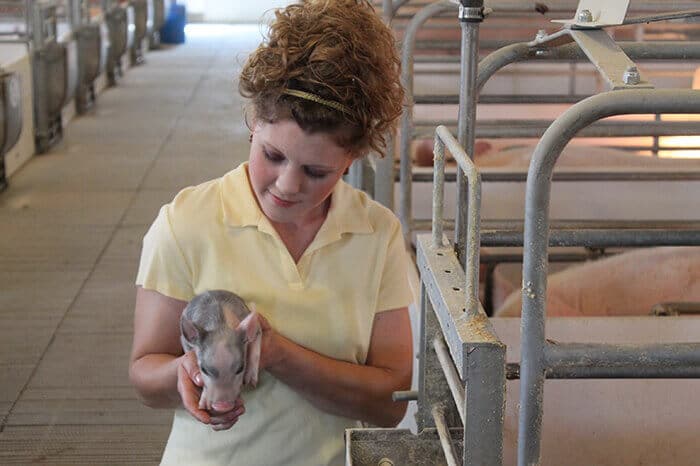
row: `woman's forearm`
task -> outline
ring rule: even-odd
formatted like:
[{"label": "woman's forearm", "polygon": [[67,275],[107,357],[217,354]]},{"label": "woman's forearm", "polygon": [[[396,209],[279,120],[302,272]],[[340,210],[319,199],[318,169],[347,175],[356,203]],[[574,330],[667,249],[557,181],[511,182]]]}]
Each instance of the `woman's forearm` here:
[{"label": "woman's forearm", "polygon": [[270,373],[294,389],[318,408],[329,413],[368,422],[375,425],[384,427],[395,426],[402,418],[406,409],[406,403],[391,401],[392,391],[409,389],[411,381],[411,373],[400,373],[383,368],[355,364],[330,358],[298,345],[276,333],[274,337],[274,353],[276,357],[266,368]]},{"label": "woman's forearm", "polygon": [[148,354],[130,363],[129,373],[130,379],[145,405],[155,408],[173,408],[181,405],[181,399],[177,389],[177,373],[180,358],[170,354]]}]

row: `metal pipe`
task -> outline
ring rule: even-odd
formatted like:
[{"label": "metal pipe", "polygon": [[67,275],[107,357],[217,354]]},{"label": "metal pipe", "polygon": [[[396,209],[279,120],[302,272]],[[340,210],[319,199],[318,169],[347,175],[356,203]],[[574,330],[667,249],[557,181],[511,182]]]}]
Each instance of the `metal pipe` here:
[{"label": "metal pipe", "polygon": [[[375,200],[391,210],[394,210],[394,145],[394,135],[388,132],[384,135],[386,143],[384,158],[377,158],[374,162],[374,173],[372,195]],[[390,25],[393,15],[392,0],[382,0],[383,8],[383,19],[387,25]]]},{"label": "metal pipe", "polygon": [[[545,373],[545,379],[661,379],[671,379],[700,378],[700,372],[697,368],[659,367],[607,367],[603,366],[597,367],[590,367],[583,366],[572,368],[546,368]],[[516,363],[508,363],[506,370],[506,378],[509,380],[515,380],[520,378],[520,364]]]},{"label": "metal pipe", "polygon": [[[583,230],[601,230],[605,229],[618,230],[649,230],[653,231],[670,230],[682,230],[687,231],[696,230],[700,230],[700,221],[694,220],[609,220],[563,220],[550,220],[550,229],[555,230],[570,230],[574,231]],[[501,220],[486,220],[482,221],[482,231],[489,230],[508,230],[520,232],[524,231],[524,221],[517,219],[505,219]]]},{"label": "metal pipe", "polygon": [[30,43],[31,42],[32,34],[32,14],[33,12],[31,0],[25,0],[24,4],[25,28],[25,35]]},{"label": "metal pipe", "polygon": [[552,172],[557,159],[568,142],[583,128],[600,119],[621,114],[670,113],[700,113],[700,91],[686,90],[629,90],[607,92],[589,98],[572,106],[557,119],[545,133],[535,149],[529,169],[526,191],[525,226],[524,243],[528,245],[525,251],[523,271],[523,309],[521,323],[521,386],[518,444],[518,465],[523,466],[538,463],[540,458],[541,424],[542,420],[542,402],[545,366],[545,327],[546,305],[545,298],[547,275],[547,251],[549,240],[549,210]]},{"label": "metal pipe", "polygon": [[43,36],[42,5],[38,3],[34,3],[32,11],[32,30],[33,42],[34,50],[40,50],[43,46]]},{"label": "metal pipe", "polygon": [[[650,136],[694,136],[700,134],[700,124],[696,121],[653,121],[602,121],[581,130],[575,137],[580,138],[638,137]],[[507,138],[540,138],[553,121],[547,120],[502,119],[478,121],[475,130],[479,137],[492,139]],[[417,120],[414,125],[419,129],[430,128],[431,133],[436,125],[441,124],[447,127],[456,122],[442,120],[442,122]],[[658,150],[665,150],[662,146]],[[650,144],[649,149],[654,147]]]},{"label": "metal pipe", "polygon": [[[522,103],[543,104],[568,104],[575,103],[588,97],[590,95],[556,95],[534,94],[492,94],[488,95],[480,95],[478,98],[478,103],[485,104],[518,104]],[[414,97],[414,104],[448,104],[453,105],[458,104],[458,96],[452,95],[439,95],[441,94],[429,95],[425,94]],[[434,70],[425,70],[426,74],[432,74]]]},{"label": "metal pipe", "polygon": [[[586,169],[569,169],[554,171],[553,182],[612,181],[700,181],[700,170],[674,171],[666,169],[631,170],[625,169],[618,170],[608,167],[605,172]],[[527,180],[527,172],[521,171],[513,171],[509,168],[502,169],[494,168],[485,168],[479,170],[482,182],[505,182],[522,183]],[[421,182],[432,182],[434,178],[434,173],[428,172],[413,172],[413,180]],[[444,173],[444,182],[454,182],[457,174],[453,171]]]},{"label": "metal pipe", "polygon": [[466,425],[465,406],[465,390],[462,382],[453,364],[447,347],[441,334],[435,336],[432,343],[449,388],[454,400],[462,425]]},{"label": "metal pipe", "polygon": [[[579,246],[593,248],[613,247],[618,246],[639,247],[653,245],[695,245],[699,243],[700,226],[695,222],[670,221],[648,222],[599,221],[581,222],[555,221],[551,226],[550,246]],[[482,221],[480,237],[481,245],[492,247],[523,247],[523,221],[514,221]],[[413,229],[428,230],[432,224],[429,219],[414,219]],[[442,219],[443,228],[453,229],[454,222],[449,219]],[[634,238],[639,234],[641,238]]]},{"label": "metal pipe", "polygon": [[412,163],[410,155],[410,150],[413,128],[413,64],[416,35],[419,28],[431,17],[440,12],[454,10],[457,6],[446,0],[428,6],[422,9],[414,16],[406,30],[403,38],[402,53],[401,81],[405,91],[407,104],[401,117],[400,154],[400,192],[399,215],[405,237],[410,236],[410,221],[412,213],[411,182]]},{"label": "metal pipe", "polygon": [[391,16],[392,20],[396,15],[397,13],[399,8],[405,4],[410,0],[394,0],[394,3],[392,7]]},{"label": "metal pipe", "polygon": [[625,345],[547,342],[545,346],[545,359],[546,367],[553,369],[560,373],[567,371],[574,373],[583,373],[594,368],[603,368],[614,373],[613,369],[623,370],[632,375],[637,373],[641,376],[657,373],[672,377],[676,373],[682,377],[700,377],[700,343],[651,344],[643,345]]},{"label": "metal pipe", "polygon": [[[621,230],[611,229],[589,230],[583,229],[579,230],[550,230],[547,246],[552,247],[561,247],[582,246],[595,248],[608,247],[638,247],[661,246],[700,246],[700,229],[686,231],[666,230]],[[486,247],[521,247],[528,243],[527,235],[520,231],[490,231],[483,229],[481,236],[481,244]]]},{"label": "metal pipe", "polygon": [[[431,227],[434,248],[439,248],[443,247],[444,210],[444,193],[445,171],[444,167],[445,157],[445,145],[441,140],[438,133],[436,132],[433,152],[434,156],[433,176],[434,178],[432,204],[432,229]],[[407,231],[412,231],[412,224],[409,222]]]},{"label": "metal pipe", "polygon": [[445,419],[444,412],[444,408],[438,404],[435,404],[432,409],[432,414],[438,434],[441,446],[443,450],[448,466],[459,466],[459,464],[452,440]]},{"label": "metal pipe", "polygon": [[[480,91],[493,74],[507,65],[526,60],[588,60],[576,42],[556,47],[548,48],[537,47],[532,44],[522,42],[509,45],[493,52],[482,59],[479,64],[479,70],[477,78],[477,87]],[[675,41],[671,42],[655,42],[618,42],[619,47],[633,60],[647,60],[654,59],[665,60],[700,59],[700,42]]]},{"label": "metal pipe", "polygon": [[[473,159],[476,119],[476,102],[478,94],[477,82],[476,78],[479,58],[478,52],[479,46],[479,29],[480,23],[483,19],[483,2],[471,2],[466,8],[464,0],[460,8],[460,23],[462,34],[460,77],[460,83],[457,139],[469,158]],[[461,264],[467,270],[467,252],[468,219],[471,215],[468,210],[469,205],[467,179],[461,166],[457,171],[457,206],[455,222],[455,248]]]}]

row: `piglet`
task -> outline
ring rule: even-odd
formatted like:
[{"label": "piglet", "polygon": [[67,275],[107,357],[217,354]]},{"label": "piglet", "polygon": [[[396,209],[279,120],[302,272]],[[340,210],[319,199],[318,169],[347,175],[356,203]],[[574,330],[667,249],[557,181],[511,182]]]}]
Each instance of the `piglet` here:
[{"label": "piglet", "polygon": [[182,346],[185,352],[194,350],[203,379],[204,384],[199,404],[200,409],[212,410],[221,412],[230,410],[239,396],[243,385],[257,385],[261,343],[261,329],[257,314],[253,305],[251,311],[240,297],[228,291],[220,290],[212,290],[199,294],[191,300],[182,313],[180,322]]}]

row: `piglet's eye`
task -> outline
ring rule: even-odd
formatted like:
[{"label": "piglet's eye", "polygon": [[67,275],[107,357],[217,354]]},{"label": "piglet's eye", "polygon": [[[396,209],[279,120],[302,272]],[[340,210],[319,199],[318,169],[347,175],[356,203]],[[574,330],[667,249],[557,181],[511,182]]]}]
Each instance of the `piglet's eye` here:
[{"label": "piglet's eye", "polygon": [[208,366],[201,366],[201,372],[209,377],[214,378],[218,378],[218,372],[216,369],[207,367]]},{"label": "piglet's eye", "polygon": [[243,364],[241,364],[236,371],[236,374],[240,374],[243,370],[244,369]]}]

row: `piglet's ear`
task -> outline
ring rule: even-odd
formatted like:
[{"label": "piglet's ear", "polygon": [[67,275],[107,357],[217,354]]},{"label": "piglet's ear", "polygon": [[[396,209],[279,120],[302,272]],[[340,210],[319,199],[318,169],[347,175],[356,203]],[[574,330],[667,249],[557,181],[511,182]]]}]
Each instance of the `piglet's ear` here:
[{"label": "piglet's ear", "polygon": [[253,341],[261,332],[261,328],[260,323],[257,312],[253,311],[240,322],[237,329],[242,335],[244,339],[244,341],[249,342]]},{"label": "piglet's ear", "polygon": [[202,341],[205,335],[205,330],[197,326],[194,322],[189,320],[183,319],[181,322],[181,332],[185,340],[192,345],[196,345]]},{"label": "piglet's ear", "polygon": [[262,332],[257,312],[253,311],[239,324],[238,329],[242,334],[247,345],[245,370],[244,375],[244,384],[256,386],[258,378]]}]

